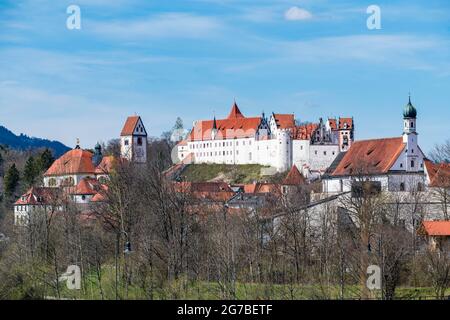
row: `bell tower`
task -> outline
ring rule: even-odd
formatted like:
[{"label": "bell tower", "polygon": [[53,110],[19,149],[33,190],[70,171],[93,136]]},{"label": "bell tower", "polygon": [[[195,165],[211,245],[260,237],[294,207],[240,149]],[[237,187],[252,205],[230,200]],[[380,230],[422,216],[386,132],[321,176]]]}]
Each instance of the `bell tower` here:
[{"label": "bell tower", "polygon": [[143,124],[142,119],[138,116],[131,116],[127,118],[127,119],[121,133],[120,144],[121,142],[121,157],[133,162],[140,163],[145,163],[147,160],[147,133]]},{"label": "bell tower", "polygon": [[406,162],[404,167],[407,171],[411,171],[415,172],[420,170],[419,165],[418,156],[420,152],[418,148],[418,134],[416,130],[416,122],[417,112],[416,108],[412,105],[410,97],[408,103],[404,108],[403,113],[403,141],[406,145],[406,155],[405,160]]}]

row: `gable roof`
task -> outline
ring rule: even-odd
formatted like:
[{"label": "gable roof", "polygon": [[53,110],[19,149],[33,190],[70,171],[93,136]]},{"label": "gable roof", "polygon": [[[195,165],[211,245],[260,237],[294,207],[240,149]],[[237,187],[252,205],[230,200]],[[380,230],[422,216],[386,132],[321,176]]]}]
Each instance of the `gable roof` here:
[{"label": "gable roof", "polygon": [[15,202],[14,205],[43,205],[48,204],[54,201],[62,201],[61,197],[62,193],[60,189],[56,188],[42,187],[32,187]]},{"label": "gable roof", "polygon": [[351,118],[339,118],[339,129],[352,129],[353,127],[353,119]]},{"label": "gable roof", "polygon": [[81,173],[90,174],[95,174],[95,168],[92,162],[92,158],[93,154],[91,152],[81,149],[74,149],[67,152],[62,156],[56,160],[44,174],[46,176],[58,175],[77,174]]},{"label": "gable roof", "polygon": [[[402,137],[396,138],[388,138],[368,140],[363,140],[354,142],[340,162],[332,174],[332,176],[350,175],[359,173],[366,174],[378,174],[387,173],[400,155],[405,146]],[[359,170],[364,170],[361,172],[356,172]]]},{"label": "gable roof", "polygon": [[426,158],[424,161],[426,172],[428,176],[429,180],[429,187],[450,187],[450,163],[440,163],[436,164]]},{"label": "gable roof", "polygon": [[188,138],[188,141],[199,141],[212,140],[212,134],[214,123],[216,123],[217,134],[216,139],[228,139],[241,138],[254,137],[261,122],[261,117],[244,117],[234,102],[231,112],[226,119],[214,120],[207,120],[197,121]]},{"label": "gable roof", "polygon": [[336,119],[332,118],[329,118],[328,120],[330,127],[332,130],[336,130],[337,128],[337,123]]},{"label": "gable roof", "polygon": [[244,116],[241,112],[236,103],[235,101],[234,104],[233,103],[232,108],[227,118],[227,119],[231,119],[244,118]]},{"label": "gable roof", "polygon": [[276,124],[278,128],[283,129],[291,128],[295,127],[295,123],[294,114],[273,114]]},{"label": "gable roof", "polygon": [[298,185],[303,184],[305,183],[305,179],[296,166],[297,165],[293,165],[291,169],[286,177],[283,181],[282,184],[285,185]]},{"label": "gable roof", "polygon": [[136,127],[139,122],[140,118],[140,116],[131,116],[129,117],[128,117],[121,132],[121,136],[124,136],[133,135],[134,132]]},{"label": "gable roof", "polygon": [[87,178],[83,178],[78,184],[75,189],[71,194],[80,195],[94,195],[101,189],[101,185],[99,181],[97,179]]},{"label": "gable roof", "polygon": [[116,160],[114,156],[104,156],[101,161],[95,169],[96,174],[110,174],[116,164]]},{"label": "gable roof", "polygon": [[450,236],[450,221],[423,221],[422,224],[422,232],[429,236]]}]

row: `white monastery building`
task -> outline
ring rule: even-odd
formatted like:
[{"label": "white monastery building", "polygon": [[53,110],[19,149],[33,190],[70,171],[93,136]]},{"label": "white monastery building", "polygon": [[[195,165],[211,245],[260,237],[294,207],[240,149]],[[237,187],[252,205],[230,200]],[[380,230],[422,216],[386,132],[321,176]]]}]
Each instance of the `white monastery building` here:
[{"label": "white monastery building", "polygon": [[178,144],[178,157],[181,162],[187,159],[194,163],[241,164],[257,164],[271,166],[281,172],[288,171],[294,164],[301,170],[303,175],[308,176],[312,173],[323,173],[341,152],[347,151],[353,143],[354,137],[354,123],[352,118],[328,119],[325,123],[322,119],[317,123],[297,124],[293,114],[278,114],[272,113],[268,119],[263,112],[262,116],[252,117],[245,117],[234,102],[227,119],[202,120],[194,122],[194,126],[187,138]]}]

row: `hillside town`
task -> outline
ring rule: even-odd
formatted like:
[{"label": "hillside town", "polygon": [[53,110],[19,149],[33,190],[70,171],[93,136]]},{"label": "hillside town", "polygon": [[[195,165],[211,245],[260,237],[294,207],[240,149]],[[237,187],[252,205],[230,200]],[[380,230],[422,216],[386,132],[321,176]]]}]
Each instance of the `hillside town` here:
[{"label": "hillside town", "polygon": [[[128,246],[126,250],[131,251],[133,228],[132,219],[142,218],[129,216],[130,210],[145,211],[145,196],[164,217],[171,210],[171,219],[200,221],[225,214],[225,220],[216,222],[222,226],[228,224],[226,216],[252,221],[263,228],[259,233],[261,250],[272,243],[295,240],[296,232],[292,228],[300,228],[306,237],[316,238],[308,259],[321,259],[314,250],[320,250],[332,237],[341,250],[349,250],[350,243],[356,241],[370,248],[383,245],[383,240],[391,246],[393,263],[400,263],[400,257],[394,254],[401,243],[408,240],[391,238],[399,229],[405,239],[412,238],[413,252],[440,252],[448,256],[450,233],[448,205],[450,193],[450,164],[430,161],[419,146],[420,123],[417,111],[410,98],[397,122],[403,133],[397,137],[382,137],[365,140],[356,140],[355,121],[352,117],[321,119],[315,123],[297,123],[294,114],[275,114],[246,118],[235,101],[226,119],[197,120],[189,133],[172,144],[175,161],[165,166],[157,166],[158,153],[152,151],[143,119],[138,115],[127,117],[117,142],[117,154],[106,154],[99,143],[91,150],[82,149],[79,140],[74,148],[52,162],[38,181],[13,203],[13,223],[17,233],[30,228],[42,213],[49,224],[50,218],[72,216],[82,225],[109,225]],[[225,166],[238,170],[247,166],[257,166],[261,172],[259,179],[238,181],[217,177],[211,180],[189,179],[186,174],[191,167],[207,168],[214,166]],[[383,297],[393,296],[400,279],[385,279],[393,282],[394,289],[386,287],[381,290]],[[164,254],[184,254],[186,249],[182,247],[170,252]],[[400,273],[391,270],[389,277],[399,277]],[[377,253],[387,260],[387,250]],[[363,296],[374,295],[361,288]],[[308,260],[308,268],[316,264],[312,260]],[[300,256],[294,256],[295,263],[300,263]],[[386,237],[373,240],[372,235]],[[447,283],[439,294],[445,294]],[[294,244],[294,250],[304,250]],[[301,277],[298,269],[295,277]],[[365,263],[371,259],[369,254]]]}]

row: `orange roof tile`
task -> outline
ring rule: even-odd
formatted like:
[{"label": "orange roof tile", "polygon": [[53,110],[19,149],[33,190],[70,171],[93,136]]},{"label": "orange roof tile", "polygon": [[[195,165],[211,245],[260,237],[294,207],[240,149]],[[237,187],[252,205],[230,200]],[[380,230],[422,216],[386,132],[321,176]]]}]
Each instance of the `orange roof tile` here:
[{"label": "orange roof tile", "polygon": [[405,146],[401,137],[396,138],[388,138],[368,140],[355,141],[346,153],[332,174],[334,176],[358,174],[379,174],[388,172],[398,157],[401,153]]},{"label": "orange roof tile", "polygon": [[427,159],[424,162],[426,171],[430,180],[429,185],[431,187],[441,187],[450,188],[450,163],[441,163],[437,164]]},{"label": "orange roof tile", "polygon": [[61,196],[61,190],[56,188],[40,187],[32,187],[15,202],[14,205],[41,205],[50,203],[50,202],[58,200]]},{"label": "orange roof tile", "polygon": [[303,184],[305,183],[305,179],[298,169],[294,164],[291,169],[285,179],[284,179],[282,184],[285,185],[298,185]]},{"label": "orange roof tile", "polygon": [[95,174],[95,168],[92,162],[92,158],[93,154],[88,151],[80,149],[74,149],[67,152],[53,163],[44,175],[46,176],[57,175],[78,174],[82,173],[87,174]]},{"label": "orange roof tile", "polygon": [[[261,122],[261,117],[253,117],[247,118],[242,115],[235,102],[227,119],[216,120],[217,132],[216,140],[224,139],[245,138],[250,137],[254,137],[257,130]],[[197,121],[188,138],[189,141],[200,141],[211,140],[214,120],[203,120],[201,121]]]},{"label": "orange roof tile", "polygon": [[137,124],[138,124],[140,117],[138,116],[131,116],[129,117],[128,117],[123,128],[121,132],[121,136],[132,135],[134,132]]},{"label": "orange roof tile", "polygon": [[312,124],[307,124],[295,127],[292,134],[294,140],[310,140],[312,136],[316,129],[317,129],[318,125],[317,123],[310,123]]},{"label": "orange roof tile", "polygon": [[330,127],[332,130],[336,130],[337,128],[336,119],[328,119],[330,126]]},{"label": "orange roof tile", "polygon": [[353,119],[351,118],[339,118],[339,129],[351,129],[353,126]]},{"label": "orange roof tile", "polygon": [[104,156],[102,159],[102,160],[95,169],[95,173],[98,174],[109,174],[114,168],[116,164],[116,160],[114,156]]},{"label": "orange roof tile", "polygon": [[235,101],[230,112],[227,118],[227,119],[231,119],[244,118],[243,114],[242,114],[237,105]]},{"label": "orange roof tile", "polygon": [[80,181],[76,187],[74,192],[71,194],[82,195],[93,195],[97,193],[100,189],[100,182],[96,179],[89,178],[85,178]]},{"label": "orange roof tile", "polygon": [[274,117],[278,128],[282,129],[286,129],[295,127],[295,123],[294,114],[273,114]]},{"label": "orange roof tile", "polygon": [[422,223],[423,231],[426,235],[433,236],[450,236],[450,221],[423,221]]}]

